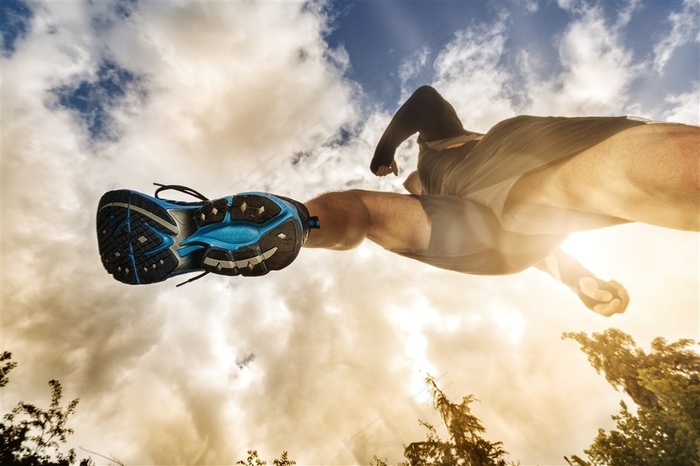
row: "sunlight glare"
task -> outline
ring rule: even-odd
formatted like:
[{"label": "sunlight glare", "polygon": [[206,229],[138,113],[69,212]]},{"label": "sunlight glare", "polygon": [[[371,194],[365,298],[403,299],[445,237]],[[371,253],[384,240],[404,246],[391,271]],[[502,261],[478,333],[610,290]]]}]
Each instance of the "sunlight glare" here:
[{"label": "sunlight glare", "polygon": [[438,369],[430,362],[427,355],[428,341],[422,330],[427,326],[438,324],[440,317],[436,310],[430,308],[424,303],[416,303],[415,307],[408,309],[395,309],[391,316],[404,334],[404,359],[411,369],[411,375],[409,383],[409,389],[411,394],[422,393],[425,389],[425,376],[428,374],[435,375]]},{"label": "sunlight glare", "polygon": [[522,340],[526,325],[526,319],[521,311],[497,303],[490,312],[489,320],[494,323],[501,333],[511,345],[515,346],[519,345]]}]

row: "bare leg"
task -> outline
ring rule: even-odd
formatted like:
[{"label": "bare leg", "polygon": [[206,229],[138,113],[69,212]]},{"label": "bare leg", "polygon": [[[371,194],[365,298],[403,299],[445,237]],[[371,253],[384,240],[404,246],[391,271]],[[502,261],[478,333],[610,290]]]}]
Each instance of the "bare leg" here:
[{"label": "bare leg", "polygon": [[334,249],[339,250],[350,249],[360,244],[365,237],[387,249],[400,250],[423,250],[428,247],[431,229],[430,220],[417,199],[406,195],[391,193],[355,190],[340,192],[333,192],[322,195],[306,203],[311,215],[319,216],[321,228],[312,231],[304,246],[309,247]]},{"label": "bare leg", "polygon": [[546,169],[524,177],[515,184],[504,209],[516,208],[519,203],[549,206],[605,215],[677,229],[698,231],[700,227],[700,127],[672,124],[648,124],[626,130],[574,156],[561,161]]}]

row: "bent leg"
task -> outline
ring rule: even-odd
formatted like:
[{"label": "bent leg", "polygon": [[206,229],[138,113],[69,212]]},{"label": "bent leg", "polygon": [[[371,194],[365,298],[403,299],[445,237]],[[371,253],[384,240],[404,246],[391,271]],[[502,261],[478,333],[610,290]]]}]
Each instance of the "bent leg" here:
[{"label": "bent leg", "polygon": [[423,209],[419,200],[410,196],[392,193],[357,190],[326,193],[306,203],[311,215],[319,217],[321,228],[312,231],[304,246],[309,247],[341,250],[355,248],[366,237],[387,249],[406,250],[423,250],[427,248],[430,240],[431,226],[429,218]]},{"label": "bent leg", "polygon": [[518,181],[509,195],[506,208],[511,208],[520,203],[542,205],[598,214],[682,230],[700,230],[700,128],[676,124],[653,123],[628,129],[574,156],[561,161],[541,171],[525,176]]}]

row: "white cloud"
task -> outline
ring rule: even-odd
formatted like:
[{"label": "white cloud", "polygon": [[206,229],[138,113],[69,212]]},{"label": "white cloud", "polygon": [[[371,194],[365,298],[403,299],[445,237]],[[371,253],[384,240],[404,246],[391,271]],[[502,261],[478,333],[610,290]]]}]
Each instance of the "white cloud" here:
[{"label": "white cloud", "polygon": [[567,71],[563,79],[562,95],[574,101],[586,112],[591,113],[604,108],[618,108],[623,104],[628,86],[633,76],[631,53],[625,49],[618,35],[607,27],[600,11],[592,8],[582,20],[573,24],[564,35],[560,47],[560,61]]},{"label": "white cloud", "polygon": [[590,7],[590,2],[587,0],[557,0],[557,5],[562,9],[569,12],[579,14],[583,11]]},{"label": "white cloud", "polygon": [[700,83],[695,82],[694,89],[689,92],[677,95],[669,95],[664,98],[665,102],[673,106],[664,113],[664,120],[667,121],[695,125],[700,125]]},{"label": "white cloud", "polygon": [[[94,210],[101,193],[113,187],[133,187],[150,192],[150,181],[187,183],[213,196],[258,187],[245,185],[246,175],[300,198],[311,197],[304,179],[319,175],[290,169],[294,153],[315,148],[357,117],[352,100],[355,88],[341,77],[348,58],[340,51],[329,50],[322,39],[324,19],[318,10],[298,4],[171,4],[144,1],[124,20],[105,4],[50,4],[39,6],[31,32],[3,69],[3,162],[3,262],[14,266],[3,274],[3,325],[6,345],[25,369],[13,378],[6,401],[21,393],[29,401],[41,398],[47,380],[54,377],[63,380],[67,394],[80,393],[81,405],[76,443],[98,451],[112,451],[126,463],[234,463],[249,448],[290,448],[282,435],[271,441],[260,430],[241,437],[236,421],[256,426],[276,417],[264,399],[248,398],[260,407],[243,414],[238,399],[256,386],[231,389],[229,377],[241,377],[233,355],[250,352],[257,356],[251,367],[267,380],[295,367],[293,377],[305,371],[310,357],[323,354],[329,342],[305,339],[306,319],[296,319],[298,359],[284,358],[283,340],[268,332],[295,292],[283,286],[279,300],[268,297],[276,279],[222,287],[226,280],[215,280],[176,291],[171,283],[138,289],[121,286],[101,270],[95,242]],[[144,101],[124,100],[110,111],[121,127],[121,139],[94,144],[75,115],[56,105],[50,89],[92,79],[104,56],[144,78],[148,96]],[[269,387],[267,397],[284,401],[277,409],[288,409],[297,420],[306,415],[283,398],[291,386],[300,389],[299,406],[309,405],[314,376],[304,382],[291,378]],[[221,323],[234,314],[229,334],[223,336]],[[96,16],[106,25],[98,30],[93,28]],[[274,171],[274,179],[262,179],[268,170]],[[251,331],[233,340],[242,327]],[[325,190],[332,187],[330,180],[321,180]]]},{"label": "white cloud", "polygon": [[644,9],[644,3],[640,0],[628,0],[627,4],[620,7],[619,11],[616,12],[617,14],[616,28],[627,26],[631,20],[634,14],[639,11]]},{"label": "white cloud", "polygon": [[511,88],[510,83],[514,75],[501,63],[508,34],[509,15],[502,10],[497,19],[492,22],[472,25],[466,29],[458,32],[455,38],[445,46],[434,62],[435,72],[434,85],[456,108],[464,124],[468,129],[476,131],[485,131],[500,120],[514,113],[512,98],[520,91]]},{"label": "white cloud", "polygon": [[524,2],[524,6],[527,12],[533,14],[531,13],[535,13],[540,10],[539,9],[539,4],[537,0],[529,0]]},{"label": "white cloud", "polygon": [[536,69],[536,63],[532,63],[533,58],[527,53],[520,55],[532,107],[530,110],[536,114],[578,115],[606,115],[624,112],[629,96],[630,86],[643,70],[643,65],[634,63],[631,51],[626,47],[619,25],[609,25],[602,10],[596,7],[587,9],[569,24],[556,43],[559,51],[559,60],[563,71],[552,76],[542,76]]},{"label": "white cloud", "polygon": [[401,81],[401,85],[402,89],[406,88],[406,83],[423,71],[430,53],[430,49],[427,47],[423,47],[414,53],[402,62],[399,68],[399,77]]},{"label": "white cloud", "polygon": [[671,24],[671,29],[663,39],[658,42],[654,49],[654,70],[659,73],[663,72],[667,64],[677,49],[686,44],[700,41],[699,30],[700,5],[694,0],[685,0],[683,4],[682,10],[670,14],[666,21]]}]

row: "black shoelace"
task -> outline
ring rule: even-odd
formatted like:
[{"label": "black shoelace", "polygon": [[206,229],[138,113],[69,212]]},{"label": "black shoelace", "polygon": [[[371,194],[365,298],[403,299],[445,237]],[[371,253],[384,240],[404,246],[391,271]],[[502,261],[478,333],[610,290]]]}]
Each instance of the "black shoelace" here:
[{"label": "black shoelace", "polygon": [[[164,191],[172,190],[186,194],[196,198],[202,201],[207,201],[210,199],[205,196],[197,191],[193,189],[183,185],[178,185],[172,184],[166,185],[158,183],[153,184],[159,187],[154,194],[157,199],[163,199],[159,194]],[[178,284],[176,287],[179,287],[197,280],[201,278],[210,273],[209,271],[204,271],[204,272],[184,282]]]},{"label": "black shoelace", "polygon": [[207,201],[210,199],[205,196],[197,191],[193,189],[183,185],[178,185],[172,184],[166,185],[158,183],[153,184],[159,187],[155,192],[155,197],[159,199],[164,199],[160,197],[160,193],[164,191],[171,190],[177,191],[191,196],[199,199],[203,201]]}]

